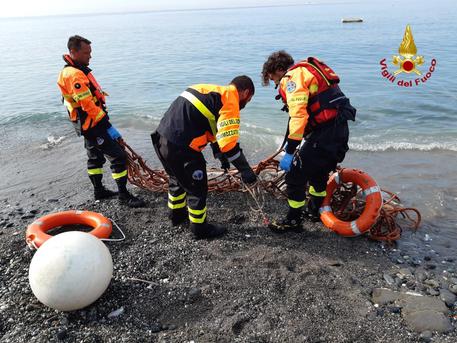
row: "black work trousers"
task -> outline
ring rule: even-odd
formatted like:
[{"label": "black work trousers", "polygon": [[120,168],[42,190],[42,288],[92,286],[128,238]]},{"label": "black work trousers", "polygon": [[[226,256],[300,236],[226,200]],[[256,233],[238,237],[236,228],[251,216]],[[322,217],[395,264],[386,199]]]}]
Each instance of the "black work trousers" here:
[{"label": "black work trousers", "polygon": [[122,173],[126,170],[127,156],[123,148],[117,141],[113,140],[105,130],[102,131],[95,134],[84,136],[85,149],[86,148],[88,158],[87,165],[88,170],[102,168],[107,157],[111,164],[111,170],[113,175]]},{"label": "black work trousers", "polygon": [[185,200],[187,197],[187,207],[191,223],[198,224],[202,224],[206,222],[206,202],[208,190],[206,163],[203,154],[184,146],[178,146],[170,142],[158,133],[154,132],[151,136],[155,150],[165,170],[169,177],[169,192],[168,207],[172,210],[178,210],[185,206]]},{"label": "black work trousers", "polygon": [[[316,130],[311,133],[302,146],[296,156],[290,171],[286,175],[285,180],[287,187],[287,193],[289,201],[289,205],[296,208],[304,205],[306,194],[306,185],[308,182],[311,190],[311,186],[314,194],[325,192],[330,172],[335,170],[338,163],[342,162],[348,149],[348,145],[349,131],[346,119],[340,122],[335,121],[330,124]],[[323,194],[317,196],[325,196]]]}]

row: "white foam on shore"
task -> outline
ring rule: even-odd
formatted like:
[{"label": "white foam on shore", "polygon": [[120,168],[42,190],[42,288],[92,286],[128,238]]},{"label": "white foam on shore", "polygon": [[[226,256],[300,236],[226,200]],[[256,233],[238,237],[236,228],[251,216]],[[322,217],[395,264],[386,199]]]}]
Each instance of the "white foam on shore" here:
[{"label": "white foam on shore", "polygon": [[457,143],[445,142],[424,143],[398,142],[369,143],[350,143],[349,145],[351,150],[364,152],[363,151],[377,152],[390,151],[405,151],[410,150],[423,151],[442,150],[453,151],[457,151]]},{"label": "white foam on shore", "polygon": [[51,135],[47,137],[47,143],[41,145],[41,148],[46,149],[50,149],[62,143],[65,138],[65,136],[56,137],[52,135]]},{"label": "white foam on shore", "polygon": [[[457,152],[457,141],[451,141],[447,140],[443,142],[428,142],[420,143],[404,141],[389,141],[387,142],[385,137],[380,137],[372,135],[368,135],[361,137],[355,137],[350,139],[349,146],[351,151],[368,152],[404,151],[432,151],[436,150]],[[279,146],[283,142],[284,136],[273,135],[274,146],[275,145]]]}]

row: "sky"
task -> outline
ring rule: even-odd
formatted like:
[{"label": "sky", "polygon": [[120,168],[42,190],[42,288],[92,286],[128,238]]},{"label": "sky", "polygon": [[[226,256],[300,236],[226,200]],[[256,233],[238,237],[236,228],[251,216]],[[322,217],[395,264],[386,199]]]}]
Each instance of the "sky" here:
[{"label": "sky", "polygon": [[216,1],[212,0],[127,0],[78,0],[74,1],[50,0],[7,0],[2,2],[0,9],[0,17],[15,17],[72,14],[108,13],[142,11],[206,8],[242,7],[257,6],[283,5],[313,3],[341,2],[346,0],[220,0]]}]

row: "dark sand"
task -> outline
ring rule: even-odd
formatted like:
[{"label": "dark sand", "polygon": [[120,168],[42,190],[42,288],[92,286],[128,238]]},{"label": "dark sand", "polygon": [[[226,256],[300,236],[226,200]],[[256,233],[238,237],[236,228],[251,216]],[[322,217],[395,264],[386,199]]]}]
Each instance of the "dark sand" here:
[{"label": "dark sand", "polygon": [[[372,289],[377,287],[402,288],[387,284],[383,276],[386,271],[393,273],[399,269],[382,245],[365,238],[345,239],[324,228],[321,224],[305,224],[303,233],[274,234],[262,226],[262,221],[249,210],[247,194],[212,194],[208,200],[209,218],[229,228],[228,235],[216,240],[194,240],[187,227],[172,228],[166,219],[166,195],[134,190],[148,201],[148,208],[132,210],[119,206],[116,199],[97,203],[90,201],[89,180],[81,179],[80,186],[69,186],[68,181],[38,194],[29,189],[0,199],[0,342],[46,342],[62,340],[72,342],[294,342],[420,342],[419,333],[409,330],[398,311],[375,307],[371,300]],[[127,235],[126,241],[107,243],[114,261],[114,276],[108,289],[100,299],[85,309],[68,313],[57,312],[41,305],[31,292],[28,282],[28,268],[34,253],[25,246],[24,235],[27,224],[46,213],[65,209],[85,209],[100,212],[116,221]],[[266,210],[273,217],[283,214],[286,207],[285,201],[269,199]],[[433,334],[433,342],[457,342],[456,331],[449,334]],[[121,308],[124,313],[108,319],[110,313]],[[134,279],[151,281],[146,283]]]}]

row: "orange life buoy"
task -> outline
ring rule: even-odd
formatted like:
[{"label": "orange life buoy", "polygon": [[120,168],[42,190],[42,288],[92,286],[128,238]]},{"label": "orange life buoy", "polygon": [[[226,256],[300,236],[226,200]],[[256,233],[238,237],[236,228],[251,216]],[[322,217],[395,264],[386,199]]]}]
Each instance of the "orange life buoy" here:
[{"label": "orange life buoy", "polygon": [[47,240],[53,236],[47,234],[46,232],[54,228],[67,225],[84,225],[94,228],[89,233],[99,238],[108,238],[112,232],[112,224],[110,220],[99,213],[88,211],[71,210],[69,211],[59,212],[46,215],[36,220],[28,226],[26,233],[26,242],[38,248]]},{"label": "orange life buoy", "polygon": [[[355,169],[342,169],[331,176],[326,189],[327,194],[320,209],[320,218],[324,225],[330,229],[343,236],[350,237],[357,236],[367,231],[378,219],[383,202],[380,188],[374,180],[365,172]],[[349,222],[338,219],[334,214],[331,207],[331,202],[334,191],[338,188],[340,184],[349,182],[357,185],[362,189],[366,204],[362,213],[358,219]]]}]

